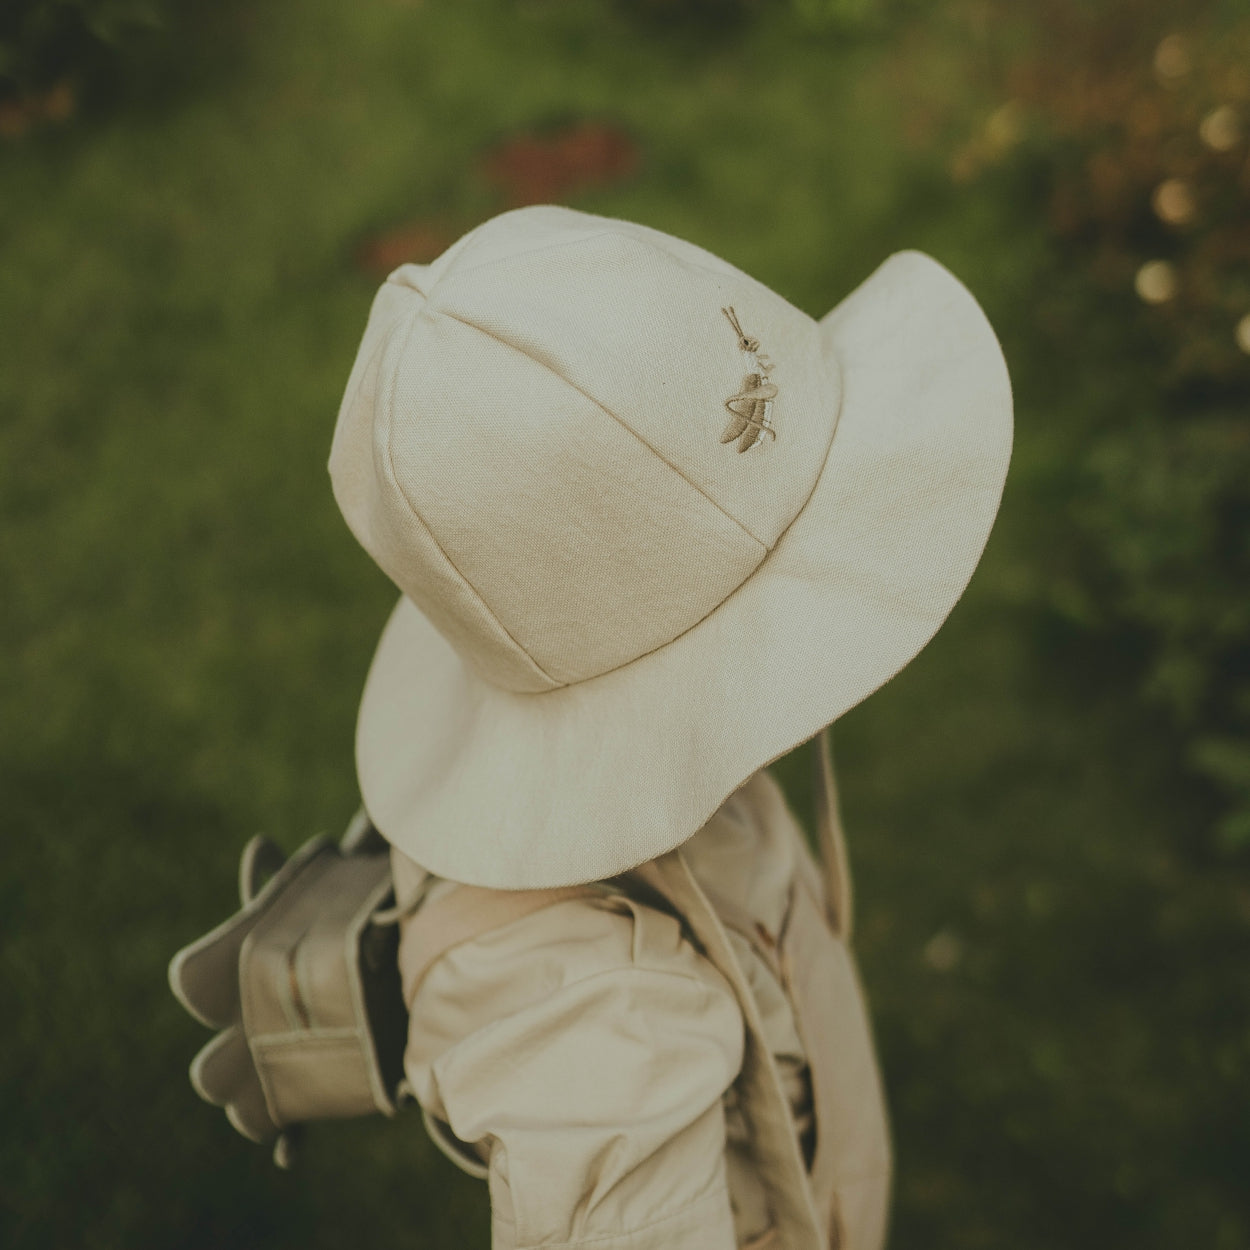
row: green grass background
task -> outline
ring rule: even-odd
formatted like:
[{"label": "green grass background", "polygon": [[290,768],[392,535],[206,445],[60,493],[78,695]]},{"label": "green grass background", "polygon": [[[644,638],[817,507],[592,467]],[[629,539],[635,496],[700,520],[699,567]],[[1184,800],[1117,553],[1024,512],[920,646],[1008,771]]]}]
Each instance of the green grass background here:
[{"label": "green grass background", "polygon": [[[205,1038],[165,989],[168,957],[230,907],[239,847],[260,829],[292,848],[314,831],[339,831],[357,804],[351,754],[356,699],[394,591],[353,542],[335,509],[324,467],[338,401],[376,283],[352,263],[360,239],[413,216],[470,227],[504,206],[476,164],[484,146],[563,117],[623,125],[642,151],[638,176],[572,202],[693,239],[820,316],[897,247],[927,249],[965,279],[1000,331],[1017,393],[1017,448],[999,522],[971,588],[936,641],[900,676],[843,720],[836,737],[860,903],[859,947],[892,1103],[898,1157],[895,1250],[1247,1247],[1250,894],[1243,865],[1185,852],[1185,832],[1205,819],[1201,801],[1177,776],[1166,735],[1137,701],[1113,654],[1092,658],[1037,608],[1037,584],[1090,404],[1116,382],[1095,357],[1054,360],[1033,321],[1049,263],[1046,241],[1019,211],[1026,187],[951,184],[936,158],[903,141],[894,46],[920,38],[912,66],[976,100],[975,55],[956,24],[918,10],[865,29],[817,25],[780,3],[742,29],[673,31],[602,4],[281,0],[235,12],[187,75],[190,83],[0,148],[0,767],[5,859],[0,885],[0,1243],[15,1247],[486,1247],[487,1195],[428,1146],[417,1117],[321,1127],[297,1170],[284,1175],[191,1093],[185,1067]],[[797,806],[807,811],[807,759],[779,765]]]}]

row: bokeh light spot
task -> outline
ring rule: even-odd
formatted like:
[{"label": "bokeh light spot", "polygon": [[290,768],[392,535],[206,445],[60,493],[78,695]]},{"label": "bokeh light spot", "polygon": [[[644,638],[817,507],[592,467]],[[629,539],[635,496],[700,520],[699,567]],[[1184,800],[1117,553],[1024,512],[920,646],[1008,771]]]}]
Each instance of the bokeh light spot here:
[{"label": "bokeh light spot", "polygon": [[1199,132],[1201,140],[1210,149],[1220,152],[1228,151],[1237,145],[1241,138],[1241,122],[1236,110],[1228,105],[1222,105],[1206,115],[1200,125]]},{"label": "bokeh light spot", "polygon": [[1155,304],[1167,302],[1175,296],[1178,286],[1177,276],[1174,266],[1167,261],[1155,260],[1142,265],[1135,278],[1135,288],[1138,295],[1145,302]]},{"label": "bokeh light spot", "polygon": [[1159,79],[1166,84],[1171,84],[1186,76],[1192,68],[1192,61],[1186,42],[1182,36],[1174,33],[1167,36],[1158,44],[1154,57],[1154,69]]},{"label": "bokeh light spot", "polygon": [[1241,318],[1236,327],[1235,334],[1235,340],[1238,347],[1243,353],[1250,355],[1250,313]]},{"label": "bokeh light spot", "polygon": [[1197,212],[1197,204],[1192,190],[1189,184],[1182,179],[1173,178],[1160,183],[1152,194],[1152,206],[1157,216],[1166,224],[1180,226],[1192,221]]},{"label": "bokeh light spot", "polygon": [[963,944],[959,936],[949,929],[943,929],[934,935],[926,944],[923,950],[923,961],[933,970],[944,973],[952,971],[961,961],[963,954]]}]

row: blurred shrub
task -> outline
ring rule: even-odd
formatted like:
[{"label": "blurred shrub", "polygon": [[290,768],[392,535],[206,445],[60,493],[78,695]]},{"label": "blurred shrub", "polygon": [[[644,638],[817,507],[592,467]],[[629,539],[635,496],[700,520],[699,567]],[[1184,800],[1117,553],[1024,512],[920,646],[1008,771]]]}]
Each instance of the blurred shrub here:
[{"label": "blurred shrub", "polygon": [[563,202],[585,190],[611,185],[635,175],[640,163],[640,150],[631,135],[614,124],[584,120],[572,124],[512,135],[485,154],[482,165],[486,178],[504,197],[509,206]]},{"label": "blurred shrub", "polygon": [[703,37],[729,35],[740,29],[745,22],[764,7],[761,0],[617,0],[617,7],[622,14],[643,26],[656,30],[690,31]]},{"label": "blurred shrub", "polygon": [[1166,711],[1182,736],[1185,764],[1212,782],[1223,800],[1215,831],[1225,846],[1250,846],[1250,413],[1245,409],[1183,409],[1178,405],[1162,419],[1138,419],[1106,433],[1095,443],[1087,468],[1089,485],[1075,516],[1092,547],[1085,571],[1101,604],[1093,623],[1100,631],[1124,636],[1143,656],[1143,694]]},{"label": "blurred shrub", "polygon": [[1210,781],[1218,798],[1217,839],[1226,847],[1250,847],[1250,111],[1250,14],[1219,20],[1216,5],[1187,8],[1187,29],[1174,29],[1175,10],[1157,0],[1124,0],[1088,5],[1072,0],[1039,0],[1024,28],[1005,0],[994,0],[1002,40],[992,74],[1002,104],[953,151],[949,173],[958,182],[972,182],[997,165],[1025,173],[1026,208],[1049,234],[1058,265],[1038,303],[1058,359],[1117,380],[1118,390],[1086,386],[1071,416],[1081,423],[1087,453],[1070,494],[1069,535],[1056,543],[1048,590],[1050,608],[1083,631],[1136,658],[1142,696],[1163,711],[1176,730],[1178,754],[1187,768]]},{"label": "blurred shrub", "polygon": [[884,6],[880,0],[790,0],[791,6],[800,20],[807,25],[817,27],[852,27],[865,25],[881,17]]},{"label": "blurred shrub", "polygon": [[191,0],[4,0],[0,5],[0,134],[13,136],[40,122],[65,120],[83,95],[92,96],[118,84],[150,52],[181,13],[189,8]]},{"label": "blurred shrub", "polygon": [[622,12],[654,28],[687,29],[703,36],[731,34],[756,18],[766,21],[777,15],[793,15],[801,26],[817,31],[854,32],[866,29],[885,30],[885,19],[918,4],[918,0],[617,0]]}]

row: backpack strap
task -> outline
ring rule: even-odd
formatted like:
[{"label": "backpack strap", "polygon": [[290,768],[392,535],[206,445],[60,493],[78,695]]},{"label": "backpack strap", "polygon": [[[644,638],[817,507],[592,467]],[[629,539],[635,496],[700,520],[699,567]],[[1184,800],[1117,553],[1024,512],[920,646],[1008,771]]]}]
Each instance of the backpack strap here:
[{"label": "backpack strap", "polygon": [[[815,1151],[808,1174],[813,1197],[829,1231],[830,1246],[842,1250],[879,1250],[885,1243],[892,1163],[887,1113],[864,996],[851,950],[829,922],[827,909],[805,874],[795,873],[785,927],[779,945],[785,984],[808,1060],[816,1131]],[[809,854],[805,843],[795,849],[800,856]]]},{"label": "backpack strap", "polygon": [[830,1250],[880,1250],[885,1243],[891,1170],[888,1121],[867,1012],[853,957],[844,936],[850,920],[850,882],[835,801],[827,740],[822,738],[817,764],[818,820],[823,866],[818,866],[797,826],[793,828],[796,860],[787,910],[779,934],[770,933],[744,908],[704,886],[702,891],[724,928],[740,934],[786,990],[809,1064],[816,1147],[806,1172],[806,1182]]},{"label": "backpack strap", "polygon": [[778,983],[784,987],[785,982],[779,947],[779,936],[772,933],[742,905],[716,891],[705,884],[700,883],[706,899],[726,930],[737,933],[744,938]]},{"label": "backpack strap", "polygon": [[789,1103],[775,1062],[767,1046],[759,1010],[747,978],[728,938],[726,929],[679,848],[641,866],[624,877],[631,898],[648,892],[684,920],[688,930],[706,956],[731,985],[745,1023],[744,1058],[739,1077],[742,1110],[752,1139],[757,1170],[766,1192],[776,1234],[776,1244],[790,1250],[828,1250],[827,1223],[816,1207],[806,1176],[806,1170]]},{"label": "backpack strap", "polygon": [[844,942],[850,943],[853,930],[853,892],[833,766],[830,728],[826,727],[820,732],[816,764],[815,792],[816,796],[816,819],[819,847],[825,881],[825,903],[830,925]]}]

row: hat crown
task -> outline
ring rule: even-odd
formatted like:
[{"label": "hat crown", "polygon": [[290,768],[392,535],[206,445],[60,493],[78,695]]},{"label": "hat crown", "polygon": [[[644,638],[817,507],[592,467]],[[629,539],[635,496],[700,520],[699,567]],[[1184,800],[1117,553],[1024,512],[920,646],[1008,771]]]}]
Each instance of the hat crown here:
[{"label": "hat crown", "polygon": [[832,358],[820,350],[815,322],[751,278],[699,249],[644,227],[543,207],[506,214],[469,234],[430,267],[402,266],[379,291],[339,416],[331,462],[336,496],[352,530],[385,571],[483,678],[512,691],[536,692],[591,679],[666,645],[715,610],[754,572],[808,499],[823,465],[837,419],[840,385]]}]

